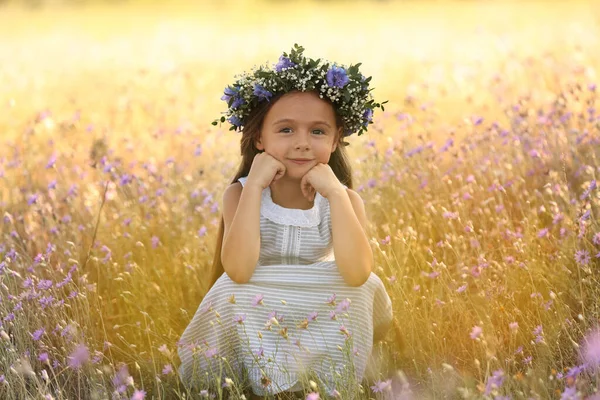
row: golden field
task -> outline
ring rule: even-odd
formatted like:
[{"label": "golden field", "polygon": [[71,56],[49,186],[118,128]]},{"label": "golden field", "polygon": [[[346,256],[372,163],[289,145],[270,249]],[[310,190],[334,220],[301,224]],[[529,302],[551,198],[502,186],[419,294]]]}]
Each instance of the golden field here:
[{"label": "golden field", "polygon": [[[305,55],[348,64],[362,62],[363,73],[373,78],[375,100],[390,100],[366,135],[349,138],[356,189],[365,201],[378,274],[388,287],[398,325],[378,348],[377,369],[362,384],[363,398],[442,399],[571,399],[599,398],[600,251],[599,196],[600,116],[595,108],[600,60],[600,8],[592,2],[418,2],[382,1],[322,2],[226,1],[207,4],[165,3],[88,4],[76,7],[56,4],[29,11],[11,3],[0,7],[0,222],[0,399],[203,398],[183,388],[177,377],[176,343],[206,291],[221,209],[221,196],[239,162],[239,134],[209,124],[226,108],[220,97],[235,75],[258,64],[273,63],[297,42],[306,48]],[[236,399],[249,394],[235,384],[221,391]],[[309,391],[331,398],[318,387]]]}]

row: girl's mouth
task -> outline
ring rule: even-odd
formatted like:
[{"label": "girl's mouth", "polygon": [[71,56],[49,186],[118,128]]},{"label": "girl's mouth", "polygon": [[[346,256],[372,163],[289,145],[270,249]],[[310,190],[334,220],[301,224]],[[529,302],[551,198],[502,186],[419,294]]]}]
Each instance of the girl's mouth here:
[{"label": "girl's mouth", "polygon": [[289,160],[297,164],[302,165],[310,162],[313,160],[305,159],[291,159]]}]

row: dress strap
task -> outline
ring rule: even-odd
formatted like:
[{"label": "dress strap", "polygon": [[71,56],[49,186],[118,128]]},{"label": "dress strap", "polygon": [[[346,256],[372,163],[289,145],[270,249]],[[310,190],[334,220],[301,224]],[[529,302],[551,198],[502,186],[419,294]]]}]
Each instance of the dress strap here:
[{"label": "dress strap", "polygon": [[243,185],[241,186],[245,186],[246,180],[247,182],[247,177],[241,177],[237,180]]}]

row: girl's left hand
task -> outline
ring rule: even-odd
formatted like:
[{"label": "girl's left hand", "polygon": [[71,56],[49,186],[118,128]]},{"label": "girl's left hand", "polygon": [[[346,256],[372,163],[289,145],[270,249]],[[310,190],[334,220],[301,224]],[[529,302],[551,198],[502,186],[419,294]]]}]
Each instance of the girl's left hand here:
[{"label": "girl's left hand", "polygon": [[304,175],[301,181],[301,189],[304,196],[310,201],[314,200],[316,192],[320,193],[323,197],[328,198],[333,193],[339,190],[345,191],[344,187],[335,175],[331,168],[328,164],[318,163]]}]

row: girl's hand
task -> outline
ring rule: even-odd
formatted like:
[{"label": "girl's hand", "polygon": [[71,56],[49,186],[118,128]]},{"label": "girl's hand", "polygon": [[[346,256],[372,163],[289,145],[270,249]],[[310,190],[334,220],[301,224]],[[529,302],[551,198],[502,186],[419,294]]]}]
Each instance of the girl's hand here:
[{"label": "girl's hand", "polygon": [[286,169],[284,165],[279,161],[266,152],[263,152],[256,155],[254,158],[249,172],[247,184],[257,185],[263,189],[267,188],[272,182],[277,180],[284,176]]},{"label": "girl's hand", "polygon": [[301,181],[301,189],[304,196],[310,201],[314,200],[315,192],[319,192],[323,197],[327,198],[336,192],[342,190],[340,191],[346,192],[344,187],[335,175],[331,168],[328,164],[318,163],[304,175]]}]

